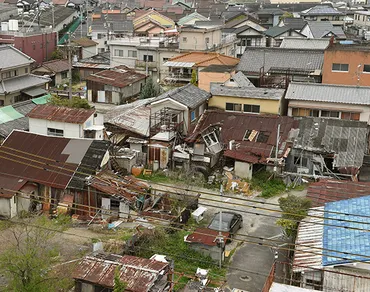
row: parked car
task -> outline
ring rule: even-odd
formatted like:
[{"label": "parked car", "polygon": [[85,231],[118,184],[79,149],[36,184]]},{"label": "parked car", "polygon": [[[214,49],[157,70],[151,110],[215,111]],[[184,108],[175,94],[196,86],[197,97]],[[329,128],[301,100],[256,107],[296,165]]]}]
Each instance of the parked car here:
[{"label": "parked car", "polygon": [[231,236],[235,235],[235,234],[242,226],[243,219],[241,215],[236,213],[230,212],[222,212],[221,215],[221,228],[220,225],[220,212],[217,212],[208,227],[210,229],[225,232],[229,232]]}]

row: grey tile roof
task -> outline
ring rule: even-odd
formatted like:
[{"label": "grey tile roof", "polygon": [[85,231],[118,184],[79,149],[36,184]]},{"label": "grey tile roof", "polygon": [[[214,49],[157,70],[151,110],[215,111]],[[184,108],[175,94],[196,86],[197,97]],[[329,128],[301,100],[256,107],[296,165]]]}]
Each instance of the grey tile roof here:
[{"label": "grey tile roof", "polygon": [[284,13],[284,11],[278,8],[265,8],[267,9],[262,9],[258,11],[257,10],[257,15],[283,15]]},{"label": "grey tile roof", "polygon": [[243,87],[255,87],[247,77],[240,71],[238,72],[232,76],[232,80],[236,83],[237,83],[238,86]]},{"label": "grey tile roof", "polygon": [[12,78],[3,80],[0,84],[0,94],[2,94],[20,91],[29,88],[36,86],[41,86],[51,81],[49,78],[44,77],[31,74],[27,74],[29,75],[24,75],[17,77]]},{"label": "grey tile roof", "polygon": [[306,23],[306,21],[304,19],[295,17],[287,17],[283,19],[282,22],[285,25],[287,25],[297,30],[301,30],[304,26]]},{"label": "grey tile roof", "polygon": [[243,71],[244,73],[259,74],[261,68],[264,67],[264,71],[267,72],[271,69],[277,68],[284,70],[308,71],[321,70],[323,64],[324,52],[315,50],[292,49],[270,48],[248,48],[244,53],[237,67],[237,71]]},{"label": "grey tile roof", "polygon": [[239,87],[225,86],[219,83],[211,83],[211,88],[210,90],[213,96],[223,96],[236,97],[249,98],[266,99],[275,100],[279,100],[283,97],[285,90],[283,89],[262,88],[250,87]]},{"label": "grey tile roof", "polygon": [[299,131],[298,135],[295,139],[293,146],[294,149],[301,149],[305,151],[320,153],[329,153],[334,154],[333,166],[338,168],[349,167],[354,167],[358,168],[362,166],[364,154],[366,149],[367,126],[367,122],[352,121],[326,118],[303,118],[299,124]]},{"label": "grey tile roof", "polygon": [[191,109],[194,108],[204,102],[211,97],[210,93],[195,86],[190,83],[186,85],[166,92],[156,98],[155,98],[153,102],[156,102],[167,98],[172,99],[186,106]]},{"label": "grey tile roof", "polygon": [[309,39],[289,37],[285,37],[282,42],[280,46],[280,48],[291,49],[300,49],[321,50],[325,50],[329,45],[330,41],[331,40],[327,38],[315,39]]},{"label": "grey tile roof", "polygon": [[318,5],[319,6],[315,6],[305,11],[303,11],[300,13],[302,16],[306,16],[323,15],[344,15],[344,13],[337,10],[332,7],[328,6],[324,6]]},{"label": "grey tile roof", "polygon": [[12,46],[8,45],[3,45],[5,46],[0,46],[0,69],[3,70],[10,67],[15,67],[25,65],[29,65],[34,62],[34,60],[17,49]]},{"label": "grey tile roof", "polygon": [[265,35],[272,37],[276,37],[286,32],[290,31],[294,31],[293,27],[287,26],[278,27],[280,26],[274,26],[264,32]]},{"label": "grey tile roof", "polygon": [[321,38],[325,37],[331,32],[337,36],[339,38],[346,38],[345,34],[340,26],[334,26],[328,21],[310,21],[305,25],[308,25],[312,34],[314,38]]},{"label": "grey tile roof", "polygon": [[313,83],[299,83],[291,82],[287,90],[286,96],[285,98],[289,100],[298,100],[311,101],[328,102],[349,104],[353,104],[370,105],[370,87],[354,86],[336,85]]}]

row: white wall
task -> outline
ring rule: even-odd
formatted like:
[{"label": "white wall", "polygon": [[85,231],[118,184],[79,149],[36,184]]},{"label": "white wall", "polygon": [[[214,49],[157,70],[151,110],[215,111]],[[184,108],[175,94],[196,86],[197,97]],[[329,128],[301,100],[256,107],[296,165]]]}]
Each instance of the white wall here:
[{"label": "white wall", "polygon": [[252,179],[252,178],[253,165],[247,162],[235,161],[235,167],[234,172],[235,170],[235,175],[242,178]]},{"label": "white wall", "polygon": [[11,212],[10,201],[14,199],[13,198],[7,199],[9,198],[0,198],[0,216],[7,217],[7,218],[11,218]]},{"label": "white wall", "polygon": [[74,124],[61,122],[51,121],[39,119],[29,118],[29,131],[32,133],[47,135],[47,128],[51,128],[63,130],[64,132],[64,137],[73,138],[82,138],[83,136],[81,137],[82,128],[80,124]]},{"label": "white wall", "polygon": [[83,49],[82,52],[82,59],[87,58],[97,55],[98,51],[98,46],[93,46],[89,47],[85,47],[81,49]]}]

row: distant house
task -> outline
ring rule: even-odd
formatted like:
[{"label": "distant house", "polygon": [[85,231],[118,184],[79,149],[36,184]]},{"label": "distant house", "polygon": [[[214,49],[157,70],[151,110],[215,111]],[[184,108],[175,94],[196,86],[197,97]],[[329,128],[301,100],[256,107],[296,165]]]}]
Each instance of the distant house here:
[{"label": "distant house", "polygon": [[284,88],[288,85],[289,81],[303,81],[320,82],[324,56],[324,51],[322,50],[293,49],[275,48],[257,48],[249,47],[244,53],[236,69],[237,71],[241,71],[257,86],[263,86],[280,87]]},{"label": "distant house", "polygon": [[98,49],[97,47],[98,43],[88,38],[78,38],[80,39],[75,39],[72,41],[77,51],[75,54],[76,54],[78,59],[83,59],[88,58],[94,56],[98,54]]},{"label": "distant house", "polygon": [[370,123],[370,101],[368,95],[370,87],[325,84],[293,82],[289,84],[285,98],[288,102],[288,116],[300,117],[307,116],[329,118],[359,121]]},{"label": "distant house", "polygon": [[343,40],[347,38],[341,26],[334,26],[331,22],[327,21],[307,21],[307,22],[303,28],[301,29],[300,33],[304,35],[308,38],[329,38],[333,37],[338,40]]},{"label": "distant house", "polygon": [[[299,225],[297,236],[295,243],[296,245],[292,264],[294,276],[298,280],[301,287],[317,290],[326,291],[343,291],[343,290],[364,292],[369,290],[370,284],[369,278],[370,274],[368,263],[370,241],[369,234],[364,226],[370,223],[368,218],[369,212],[370,196],[361,197],[327,203],[322,207],[313,208],[309,210],[308,215]],[[343,214],[348,214],[343,221]],[[362,218],[360,223],[358,218]],[[306,246],[310,246],[309,250]]]},{"label": "distant house", "polygon": [[133,20],[134,30],[136,35],[143,36],[159,36],[160,32],[166,30],[166,29],[170,29],[175,27],[175,23],[172,19],[161,14],[155,10],[149,10],[144,14],[137,17]]},{"label": "distant house", "polygon": [[304,11],[300,12],[300,16],[305,20],[311,21],[324,22],[332,23],[334,25],[338,25],[340,26],[344,24],[344,21],[345,13],[338,10],[330,6],[322,5],[319,5],[312,7]]},{"label": "distant house", "polygon": [[266,36],[266,46],[269,47],[279,47],[285,37],[305,38],[305,36],[298,32],[293,28],[288,26],[284,26],[280,27],[279,26],[275,26],[265,31],[264,33]]},{"label": "distant house", "polygon": [[98,102],[120,104],[139,95],[146,81],[147,75],[139,73],[125,66],[119,66],[108,70],[104,70],[90,75],[86,77],[88,100],[94,102]]},{"label": "distant house", "polygon": [[343,173],[346,176],[356,176],[363,164],[364,155],[367,153],[367,123],[365,122],[322,118],[304,118],[299,121],[299,131],[295,132],[292,138],[294,141],[292,149],[289,156],[286,161],[286,168],[287,172],[299,175],[316,176],[332,176],[334,172],[338,176]]},{"label": "distant house", "polygon": [[104,52],[88,58],[78,60],[77,62],[73,63],[73,67],[78,70],[79,70],[81,80],[85,80],[90,74],[96,73],[103,70],[109,69],[111,68],[110,63],[110,52]]},{"label": "distant house", "polygon": [[205,21],[209,20],[208,18],[202,15],[195,11],[194,12],[181,18],[177,23],[177,24],[181,26],[194,25],[196,21]]},{"label": "distant house", "polygon": [[161,292],[168,291],[171,281],[171,270],[170,263],[165,260],[159,261],[152,257],[154,259],[149,259],[126,255],[123,256],[111,254],[97,254],[84,257],[79,263],[75,269],[73,276],[75,280],[75,292],[84,292],[109,290],[113,290],[115,277],[115,272],[118,268],[120,281],[127,284],[125,290],[135,292]]},{"label": "distant house", "polygon": [[103,131],[104,129],[102,116],[96,114],[95,109],[88,109],[70,108],[51,105],[38,105],[30,111],[27,115],[29,119],[29,130],[33,133],[45,135],[72,138],[87,138],[99,140],[104,140],[104,135]]},{"label": "distant house", "polygon": [[45,62],[40,66],[32,70],[33,74],[46,77],[51,78],[51,85],[54,86],[63,85],[64,83],[68,83],[69,78],[73,78],[69,75],[69,64],[67,60],[53,60],[51,61]]},{"label": "distant house", "polygon": [[[7,156],[0,158],[0,173],[6,178],[0,181],[1,188],[7,192],[1,201],[0,215],[10,217],[18,215],[21,210],[32,212],[42,210],[46,212],[56,211],[60,202],[71,211],[73,202],[86,202],[97,208],[99,204],[94,200],[88,201],[89,197],[85,178],[96,173],[105,166],[109,158],[108,148],[110,142],[87,139],[73,139],[40,135],[21,131],[14,130],[7,138],[0,147],[1,151]],[[93,209],[90,214],[79,208],[73,213],[90,216],[96,214]],[[33,186],[25,191],[26,184]],[[12,177],[11,182],[6,177]],[[16,193],[22,190],[22,195]]]},{"label": "distant house", "polygon": [[12,46],[0,46],[0,66],[1,70],[0,79],[0,106],[10,105],[17,102],[26,100],[42,96],[46,94],[45,88],[51,79],[31,74],[31,64],[34,63],[34,60]]},{"label": "distant house", "polygon": [[320,50],[322,51],[329,47],[330,42],[330,39],[326,38],[312,39],[314,38],[303,38],[285,37],[282,41],[280,48],[289,49],[301,49],[316,50]]},{"label": "distant house", "polygon": [[278,24],[278,26],[282,27],[284,26],[288,26],[292,28],[297,31],[301,31],[301,30],[304,26],[306,23],[306,21],[304,19],[295,17],[285,17],[281,18]]},{"label": "distant house", "polygon": [[221,82],[221,83],[225,82],[231,78],[231,76],[235,74],[235,66],[221,65],[211,65],[207,67],[198,72],[198,87],[203,90],[210,91],[210,86],[212,82]]},{"label": "distant house", "polygon": [[278,8],[264,8],[266,9],[261,9],[257,11],[257,14],[261,24],[262,25],[267,28],[270,28],[275,26],[278,25],[280,17],[284,14],[284,11]]}]

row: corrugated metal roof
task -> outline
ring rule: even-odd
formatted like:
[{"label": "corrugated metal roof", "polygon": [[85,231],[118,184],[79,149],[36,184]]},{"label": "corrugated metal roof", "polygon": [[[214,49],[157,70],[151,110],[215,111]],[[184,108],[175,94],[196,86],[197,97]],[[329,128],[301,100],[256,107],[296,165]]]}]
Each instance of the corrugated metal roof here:
[{"label": "corrugated metal roof", "polygon": [[303,16],[307,16],[326,15],[344,15],[344,12],[341,12],[330,6],[318,5],[301,12],[299,13]]},{"label": "corrugated metal roof", "polygon": [[[213,230],[208,228],[204,228],[198,227],[194,232],[194,233],[189,234],[186,238],[186,242],[203,244],[209,246],[216,246],[217,244],[217,238],[219,234],[219,231]],[[222,232],[225,241],[229,236],[231,234],[227,232]]]},{"label": "corrugated metal roof", "polygon": [[[370,253],[370,233],[366,230],[370,230],[370,217],[365,216],[370,216],[370,195],[362,197],[327,203],[325,205],[325,223],[323,237],[323,248],[332,251],[326,251],[323,255],[323,266],[329,266],[346,263],[366,261],[369,261]],[[350,229],[348,227],[353,228],[363,229],[365,231]],[[362,223],[356,223],[352,221],[359,221]],[[337,221],[344,219],[348,221]],[[359,217],[355,215],[364,216],[364,217]]]},{"label": "corrugated metal roof", "polygon": [[[0,197],[3,198],[12,198],[18,190],[19,191],[27,182],[28,181],[17,177],[16,177],[0,174],[0,185],[1,189],[0,192]],[[14,192],[8,191],[10,190],[14,191]]]},{"label": "corrugated metal roof", "polygon": [[31,74],[27,74],[29,75],[22,75],[18,77],[14,77],[9,79],[2,80],[2,82],[0,82],[0,94],[10,93],[33,87],[40,86],[42,86],[51,81],[51,79]]},{"label": "corrugated metal roof", "polygon": [[14,120],[24,117],[24,115],[23,115],[17,111],[11,106],[6,106],[1,108],[0,109],[0,124],[3,124],[8,122]]},{"label": "corrugated metal roof", "polygon": [[167,62],[163,64],[163,66],[172,67],[189,68],[193,67],[196,64],[193,62],[179,62],[171,61],[167,61]]},{"label": "corrugated metal roof", "polygon": [[310,83],[304,83],[290,82],[285,98],[287,99],[294,100],[314,101],[327,102],[353,104],[370,105],[370,99],[369,97],[370,87],[357,86],[335,85],[328,84]]},{"label": "corrugated metal roof", "polygon": [[322,69],[324,57],[324,52],[316,50],[291,49],[277,48],[260,48],[249,47],[245,51],[236,69],[245,73],[260,74],[260,70],[264,67],[264,72],[268,72],[272,68],[276,68],[300,70],[304,72],[308,72]]},{"label": "corrugated metal roof", "polygon": [[119,267],[120,271],[120,280],[127,284],[126,290],[134,292],[148,292],[155,284],[159,280],[163,277],[166,277],[166,273],[161,271],[166,271],[169,267],[168,263],[127,255],[123,256],[113,255],[107,259],[102,259],[95,257],[87,256],[80,262],[75,271],[73,276],[75,279],[92,283],[96,285],[112,289],[114,286],[114,276],[116,268]]},{"label": "corrugated metal roof", "polygon": [[368,270],[361,270],[357,268],[341,267],[337,267],[333,268],[325,268],[323,278],[323,291],[333,292],[336,291],[366,292],[370,291],[370,283],[369,274]]},{"label": "corrugated metal roof", "polygon": [[301,272],[306,270],[310,270],[310,268],[322,268],[322,251],[323,245],[322,241],[323,237],[323,225],[324,221],[323,216],[324,207],[319,207],[317,208],[313,208],[308,211],[308,215],[303,222],[299,224],[297,235],[295,243],[296,243],[295,251],[293,261],[293,272]]},{"label": "corrugated metal roof", "polygon": [[70,108],[46,104],[44,105],[38,105],[26,115],[30,118],[46,120],[62,122],[67,123],[82,124],[95,113],[95,109]]},{"label": "corrugated metal roof", "polygon": [[310,183],[307,190],[307,196],[312,202],[312,206],[322,206],[326,203],[353,198],[370,195],[370,182],[357,182],[337,180],[325,179],[320,179],[319,181]]}]

